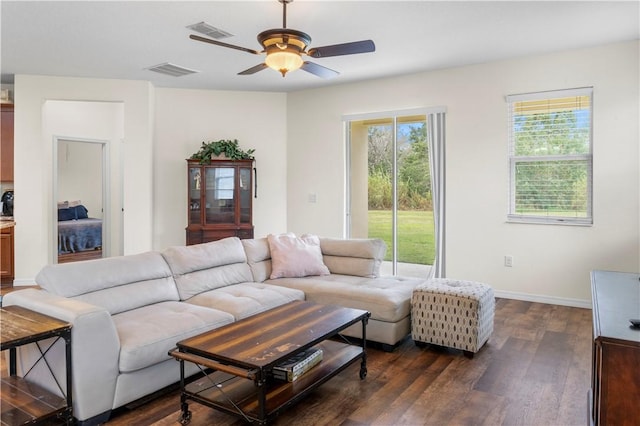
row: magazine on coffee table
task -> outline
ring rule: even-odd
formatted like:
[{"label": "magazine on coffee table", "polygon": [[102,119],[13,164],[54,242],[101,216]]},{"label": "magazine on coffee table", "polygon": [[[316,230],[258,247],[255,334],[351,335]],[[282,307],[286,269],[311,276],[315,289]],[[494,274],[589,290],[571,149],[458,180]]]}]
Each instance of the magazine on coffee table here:
[{"label": "magazine on coffee table", "polygon": [[320,362],[321,362],[323,355],[322,349],[318,348],[310,348],[290,358],[278,365],[274,366],[273,373],[274,378],[291,382],[293,382]]}]

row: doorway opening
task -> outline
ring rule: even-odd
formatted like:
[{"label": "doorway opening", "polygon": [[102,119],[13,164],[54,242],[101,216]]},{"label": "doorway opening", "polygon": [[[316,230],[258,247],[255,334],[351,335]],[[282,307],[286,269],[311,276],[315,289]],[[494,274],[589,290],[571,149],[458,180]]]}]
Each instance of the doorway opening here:
[{"label": "doorway opening", "polygon": [[54,263],[64,263],[106,257],[109,252],[109,239],[103,237],[109,235],[109,203],[110,197],[108,172],[109,146],[108,141],[61,137],[55,136],[54,141],[54,174],[54,185],[53,194],[55,202],[55,216],[58,225],[54,227],[54,241],[57,241],[57,253],[54,257]]}]

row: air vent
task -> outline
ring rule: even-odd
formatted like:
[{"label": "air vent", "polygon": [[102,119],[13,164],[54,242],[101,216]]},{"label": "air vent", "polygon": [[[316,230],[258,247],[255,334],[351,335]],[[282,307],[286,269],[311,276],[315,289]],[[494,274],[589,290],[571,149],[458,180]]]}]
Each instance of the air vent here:
[{"label": "air vent", "polygon": [[178,77],[186,75],[195,73],[199,73],[200,71],[190,69],[173,64],[167,62],[157,65],[150,67],[144,69],[156,72],[167,75]]},{"label": "air vent", "polygon": [[187,26],[190,30],[206,35],[211,38],[216,39],[222,39],[234,36],[234,35],[218,28],[212,26],[212,25],[205,22],[200,22],[198,23]]}]

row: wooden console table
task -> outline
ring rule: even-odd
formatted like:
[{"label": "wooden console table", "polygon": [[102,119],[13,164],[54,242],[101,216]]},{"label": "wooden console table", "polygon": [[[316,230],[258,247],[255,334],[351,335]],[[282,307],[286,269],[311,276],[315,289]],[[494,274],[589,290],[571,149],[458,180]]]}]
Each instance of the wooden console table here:
[{"label": "wooden console table", "polygon": [[640,274],[602,271],[593,271],[591,275],[593,312],[593,358],[592,387],[589,400],[590,406],[589,418],[590,424],[601,425],[638,425],[640,418],[640,329],[631,327],[630,318],[640,318]]},{"label": "wooden console table", "polygon": [[[71,324],[59,320],[30,310],[19,306],[0,307],[0,332],[1,336],[0,351],[9,350],[10,357],[9,366],[9,376],[1,378],[0,416],[3,424],[11,425],[32,423],[55,418],[63,419],[67,424],[73,424],[72,406],[71,337]],[[16,348],[29,343],[37,343],[42,340],[55,337],[64,339],[66,356],[66,397],[60,397],[39,386],[29,382],[27,378],[28,371],[23,378],[16,377]],[[42,355],[35,363],[46,362],[44,356],[47,350],[39,347]]]}]

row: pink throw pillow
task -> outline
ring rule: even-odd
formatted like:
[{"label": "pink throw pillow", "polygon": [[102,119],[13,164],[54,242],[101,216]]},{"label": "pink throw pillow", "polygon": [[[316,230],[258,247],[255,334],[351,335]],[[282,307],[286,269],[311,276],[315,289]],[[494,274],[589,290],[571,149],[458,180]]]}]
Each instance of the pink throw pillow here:
[{"label": "pink throw pillow", "polygon": [[297,237],[291,233],[277,235],[269,234],[267,238],[270,250],[272,263],[272,271],[269,279],[302,277],[316,275],[330,275],[329,270],[323,261],[319,238],[314,235],[307,234]]}]

